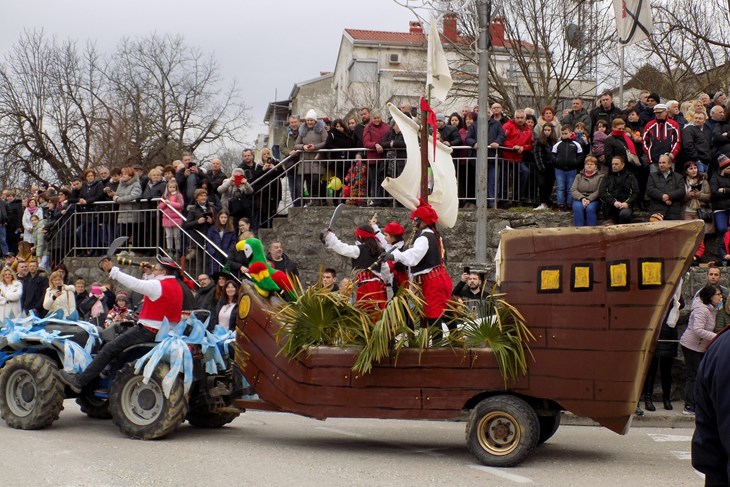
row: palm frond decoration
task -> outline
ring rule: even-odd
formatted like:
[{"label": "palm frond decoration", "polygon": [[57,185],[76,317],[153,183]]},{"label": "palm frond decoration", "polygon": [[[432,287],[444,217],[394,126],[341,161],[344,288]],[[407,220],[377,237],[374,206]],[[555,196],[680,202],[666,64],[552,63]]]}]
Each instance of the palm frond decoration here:
[{"label": "palm frond decoration", "polygon": [[303,291],[300,286],[296,291],[297,297],[296,301],[287,303],[272,313],[282,326],[277,334],[277,340],[281,346],[280,352],[291,358],[295,358],[309,347],[323,345],[343,347],[357,345],[361,346],[369,339],[372,323],[370,316],[365,310],[351,304],[348,295],[330,291],[314,285]]},{"label": "palm frond decoration", "polygon": [[[428,333],[418,333],[413,330],[420,330],[420,318],[423,312],[424,302],[420,295],[420,289],[413,283],[409,283],[409,286],[400,288],[388,303],[375,323],[370,336],[367,340],[353,367],[354,371],[364,374],[371,371],[373,363],[379,362],[393,352],[397,361],[398,352],[405,346],[418,347],[421,352],[428,346]],[[421,335],[426,337],[418,340]]]},{"label": "palm frond decoration", "polygon": [[527,342],[536,340],[527,326],[526,321],[517,309],[502,298],[504,294],[485,293],[475,310],[469,309],[461,303],[452,303],[448,312],[451,316],[453,321],[460,325],[449,335],[448,340],[452,346],[462,347],[466,350],[473,348],[489,348],[494,355],[506,387],[509,381],[515,380],[519,374],[525,375],[528,367],[528,356],[534,360],[532,353]]}]

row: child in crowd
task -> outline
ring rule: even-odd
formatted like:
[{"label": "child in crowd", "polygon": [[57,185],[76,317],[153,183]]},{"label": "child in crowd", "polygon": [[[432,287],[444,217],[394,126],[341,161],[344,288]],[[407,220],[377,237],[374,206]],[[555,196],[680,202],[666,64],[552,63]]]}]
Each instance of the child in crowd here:
[{"label": "child in crowd", "polygon": [[562,212],[572,208],[573,202],[571,191],[572,185],[578,170],[582,169],[585,155],[580,144],[574,139],[573,128],[569,125],[563,125],[561,129],[561,140],[553,146],[553,153],[555,157],[556,197],[558,207]]},{"label": "child in crowd", "polygon": [[343,195],[347,200],[347,205],[365,206],[367,193],[367,165],[363,164],[362,156],[359,152],[355,157],[355,161],[345,177],[345,186],[343,189]]},{"label": "child in crowd", "polygon": [[599,170],[605,163],[605,142],[608,136],[608,124],[603,120],[598,120],[593,136],[592,153],[599,161]]},{"label": "child in crowd", "polygon": [[575,139],[582,147],[585,154],[590,153],[590,138],[586,132],[586,125],[582,122],[576,122],[574,129],[574,133]]},{"label": "child in crowd", "polygon": [[31,251],[40,261],[39,268],[46,270],[48,270],[48,258],[45,235],[45,220],[41,220],[37,214],[33,214],[30,218],[32,229],[33,240],[34,244]]},{"label": "child in crowd", "polygon": [[116,295],[116,301],[114,305],[107,315],[106,319],[104,323],[104,328],[114,325],[113,324],[125,321],[129,319],[131,314],[128,305],[128,298],[126,293],[122,292],[118,292]]},{"label": "child in crowd", "polygon": [[166,189],[161,199],[158,203],[158,209],[162,210],[162,225],[164,229],[166,244],[166,252],[176,260],[182,255],[181,236],[181,232],[180,228],[183,221],[182,214],[184,207],[184,199],[179,190],[176,180],[173,178],[167,182]]},{"label": "child in crowd", "polygon": [[79,309],[87,321],[99,327],[103,327],[109,311],[109,309],[105,302],[103,289],[100,282],[94,282],[91,286],[90,296],[80,304]]}]

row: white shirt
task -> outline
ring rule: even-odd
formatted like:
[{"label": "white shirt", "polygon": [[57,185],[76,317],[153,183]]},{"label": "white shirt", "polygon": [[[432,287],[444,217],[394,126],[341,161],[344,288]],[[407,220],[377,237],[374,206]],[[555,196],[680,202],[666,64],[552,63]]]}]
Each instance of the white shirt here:
[{"label": "white shirt", "polygon": [[[425,228],[420,236],[416,238],[411,248],[404,251],[398,250],[394,250],[392,253],[396,262],[400,262],[409,267],[412,267],[418,264],[426,254],[429,248],[428,239],[422,234],[426,232],[434,233],[431,229]],[[434,268],[429,268],[411,275],[418,275],[425,274],[431,271]]]}]

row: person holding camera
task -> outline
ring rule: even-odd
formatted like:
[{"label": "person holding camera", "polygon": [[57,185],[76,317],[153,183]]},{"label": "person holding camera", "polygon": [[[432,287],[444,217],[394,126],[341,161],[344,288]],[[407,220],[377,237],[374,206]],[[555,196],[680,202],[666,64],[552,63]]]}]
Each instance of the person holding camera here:
[{"label": "person holding camera", "polygon": [[684,164],[685,198],[683,198],[682,215],[682,220],[704,219],[709,218],[709,224],[706,220],[705,232],[710,233],[712,226],[712,211],[709,206],[711,198],[711,189],[705,173],[700,172],[697,162],[691,160]]},{"label": "person holding camera", "polygon": [[64,285],[62,271],[58,270],[52,273],[49,278],[50,284],[46,290],[43,302],[43,308],[52,314],[61,309],[63,313],[62,318],[68,317],[76,310],[75,287],[72,285]]},{"label": "person holding camera", "polygon": [[187,220],[182,225],[192,237],[197,244],[192,244],[185,257],[189,260],[193,258],[196,262],[194,273],[198,274],[205,271],[205,267],[202,262],[206,243],[204,238],[215,219],[216,214],[215,209],[208,201],[208,195],[207,190],[201,188],[194,191],[194,199],[195,203],[189,206]]}]

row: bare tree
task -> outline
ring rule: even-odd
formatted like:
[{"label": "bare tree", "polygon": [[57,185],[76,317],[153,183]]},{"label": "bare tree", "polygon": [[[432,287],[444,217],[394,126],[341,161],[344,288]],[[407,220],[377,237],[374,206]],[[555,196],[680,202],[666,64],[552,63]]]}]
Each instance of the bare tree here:
[{"label": "bare tree", "polygon": [[185,44],[180,36],[151,36],[134,40],[124,39],[114,54],[104,60],[91,43],[81,49],[71,40],[60,42],[39,31],[25,33],[0,62],[0,159],[5,174],[25,174],[30,177],[65,182],[88,167],[101,163],[114,166],[124,165],[130,158],[145,165],[171,162],[184,150],[195,150],[207,145],[238,141],[249,122],[246,107],[235,84],[223,89],[215,59]]},{"label": "bare tree", "polygon": [[660,0],[652,3],[653,11],[654,32],[651,38],[638,44],[630,66],[635,70],[650,60],[652,67],[656,68],[661,76],[662,96],[679,100],[685,100],[693,97],[701,91],[727,90],[730,80],[730,33],[727,28],[730,18],[730,13],[726,0]]},{"label": "bare tree", "polygon": [[49,39],[41,32],[25,32],[19,41],[6,55],[0,67],[0,149],[7,174],[11,174],[17,183],[17,176],[25,174],[37,179],[66,180],[91,165],[91,142],[103,113],[103,106],[96,98],[103,85],[99,57],[93,46],[88,44],[81,53],[72,41],[59,43],[54,39]]},{"label": "bare tree", "polygon": [[[605,11],[608,7],[595,2],[576,0],[541,0],[501,1],[494,0],[492,11],[492,46],[488,71],[490,83],[490,98],[501,103],[510,112],[518,106],[532,105],[538,107],[553,105],[566,98],[577,96],[593,96],[602,79],[597,79],[596,63],[610,45],[613,27],[608,20]],[[477,0],[423,0],[416,2],[409,0],[393,0],[420,15],[424,12],[436,14],[456,12],[460,35],[458,39],[443,39],[459,57],[451,64],[452,76],[457,80],[468,81],[455,86],[454,95],[476,98],[478,55],[477,49],[478,31]]]}]

